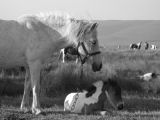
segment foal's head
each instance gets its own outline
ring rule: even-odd
[[[109,102],[112,106],[113,107],[116,109],[120,110],[123,109],[123,103],[121,95],[121,89],[117,82],[115,81],[110,80],[106,81],[98,81],[94,83],[93,84],[87,91],[86,97],[95,97],[93,98],[98,100],[98,104],[101,105],[104,105],[104,102],[108,99]],[[102,108],[101,108],[99,109],[104,109]],[[103,107],[105,106],[101,106]]]
[[[108,81],[104,82],[103,91],[105,91],[106,95],[108,100],[112,106],[113,107],[116,109],[120,110],[123,109],[124,104],[123,103],[121,93],[121,89],[117,82],[113,80],[111,80],[109,79]]]

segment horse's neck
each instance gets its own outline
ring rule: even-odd
[[[57,47],[61,48],[59,49],[66,48],[68,46],[70,46],[72,44],[68,39],[67,37],[61,37],[58,41],[57,39],[58,46]]]
[[[63,40],[63,37],[67,43],[65,47],[64,45],[64,48],[66,48],[66,46],[76,46],[78,45],[78,43],[75,38],[73,33],[71,33],[72,29],[71,31],[71,26],[70,25],[66,25],[66,26],[59,28],[57,28],[57,30],[61,35]]]
[[[53,26],[55,25],[49,24],[49,25],[52,29],[56,30],[61,36],[62,37],[58,40],[60,41],[64,41],[66,43],[63,45],[64,46],[60,48],[64,48],[68,46],[77,46],[78,45],[78,41],[76,41],[74,34],[74,30],[72,29],[73,25],[72,27],[73,24],[69,22],[65,22],[67,23],[61,26],[57,27]]]
[[[60,28],[56,28],[57,31],[63,36],[68,36],[69,33],[67,32],[69,31],[67,27],[68,26],[64,26]],[[54,27],[53,29],[55,29]]]

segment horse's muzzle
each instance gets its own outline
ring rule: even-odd
[[[102,67],[102,63],[101,63],[98,65],[95,63],[92,64],[92,70],[95,71],[93,72],[100,71]]]

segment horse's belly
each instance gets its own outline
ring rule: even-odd
[[[4,54],[6,52],[2,53],[4,51],[0,51],[0,67],[5,67],[5,68],[17,66],[25,66],[26,64],[25,56],[17,54],[14,54],[14,49],[13,52],[11,52],[7,54],[8,53]]]

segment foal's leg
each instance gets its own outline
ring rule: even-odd
[[[25,82],[24,87],[24,92],[22,100],[20,109],[25,112],[28,112],[29,110],[29,97],[31,89],[31,85],[30,74],[29,68],[26,68]]]
[[[29,65],[31,77],[31,81],[33,96],[32,109],[32,113],[36,114],[36,115],[40,113],[41,113],[39,100],[40,86],[40,76],[41,66],[41,62],[37,60],[38,61],[31,62]]]

